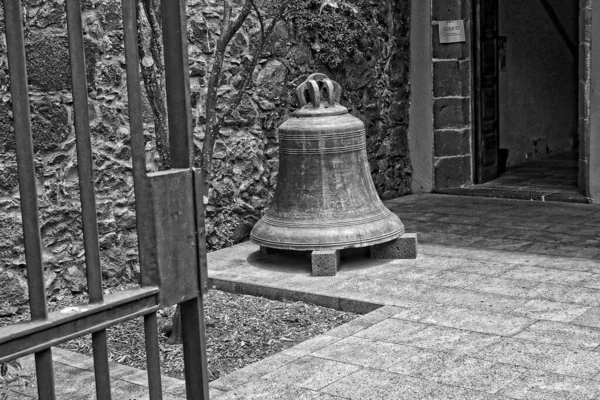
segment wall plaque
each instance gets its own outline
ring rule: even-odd
[[[465,42],[466,38],[464,24],[464,20],[454,20],[452,21],[440,21],[438,25],[439,25],[439,37],[440,43],[450,43]]]

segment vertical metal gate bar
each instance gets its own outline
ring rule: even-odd
[[[181,309],[182,331],[184,358],[184,367],[187,399],[202,400],[209,400],[208,373],[207,368],[206,341],[204,329],[203,304],[202,296],[197,296],[199,297],[180,303]]]
[[[144,178],[146,174],[145,147],[143,132],[143,118],[142,107],[141,80],[138,48],[137,27],[137,13],[136,0],[122,0],[124,38],[126,65],[129,121],[132,146],[132,160],[135,178]],[[141,179],[135,179],[134,183],[139,182]],[[138,200],[138,194],[136,191],[136,200]]]
[[[76,136],[78,168],[79,173],[80,193],[82,212],[87,279],[90,302],[99,302],[103,301],[102,281],[98,240],[98,233],[95,195],[91,138],[89,126],[88,104],[84,46],[81,16],[81,7],[80,0],[68,0],[66,4],[71,68],[74,109],[74,120]]]
[[[186,1],[162,0],[161,6],[163,26],[163,39],[165,58],[165,67],[170,146],[173,168],[191,168],[193,164],[193,138],[192,134],[187,39]],[[198,297],[180,303],[184,357],[184,363],[187,398],[197,400],[209,400],[206,348],[206,341],[204,333],[204,323],[202,303],[202,287]]]
[[[137,24],[137,0],[122,0],[124,38],[127,82],[129,120],[131,140],[135,198],[136,202],[136,220],[138,235],[138,242],[141,270],[141,277],[142,285],[159,285],[158,269],[155,261],[156,257],[148,252],[156,252],[155,246],[146,243],[147,237],[144,233],[154,232],[154,219],[149,217],[152,207],[152,195],[146,174],[145,147],[143,128],[143,119],[140,65],[138,49]]]
[[[160,365],[159,345],[158,330],[157,315],[155,312],[144,316],[144,323],[146,343],[146,352],[148,377],[150,400],[162,400],[162,391]]]
[[[175,1],[169,0],[162,0],[163,39],[165,56],[165,71],[168,113],[169,137],[173,168],[190,168],[193,164],[193,141],[191,121],[191,111],[187,39],[186,0]]]
[[[111,400],[111,393],[110,380],[108,356],[107,339],[107,334],[105,329],[92,334],[92,344],[94,359],[94,371],[96,388],[97,400]]]
[[[4,8],[8,59],[16,145],[16,152],[18,167],[19,187],[28,283],[30,311],[32,320],[43,320],[47,318],[47,314],[39,221],[33,147],[31,131],[28,90],[21,8],[21,0],[4,0]],[[36,353],[35,360],[38,385],[38,397],[42,400],[55,400],[55,389],[52,356],[50,349]]]
[[[50,348],[39,352],[35,353],[35,361],[38,391],[38,396],[40,400],[56,400],[55,391],[53,367],[52,356],[52,352]]]
[[[4,0],[5,10],[6,31],[12,105],[13,111],[20,194],[21,210],[23,222],[23,228],[31,313],[32,320],[46,319],[47,315],[39,222],[32,136],[31,129],[27,80],[21,10],[21,4],[19,0]]]
[[[96,204],[95,195],[91,138],[89,124],[85,55],[81,14],[81,5],[80,0],[71,0],[66,2],[67,19],[74,107],[74,122],[75,126],[83,228],[87,280],[90,303],[103,302],[102,280],[98,236]],[[97,399],[110,400],[111,396],[106,329],[92,334],[92,340]]]

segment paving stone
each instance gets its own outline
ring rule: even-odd
[[[456,271],[442,271],[423,268],[417,268],[403,271],[399,277],[397,273],[393,275],[398,279],[402,280],[420,282],[432,285],[448,287],[455,287],[460,288],[468,286],[482,279],[481,275],[469,273],[464,273]]]
[[[466,389],[459,387],[444,385],[440,385],[442,386],[422,399],[423,400],[508,400],[509,398],[504,396],[494,395],[481,391]]]
[[[209,387],[209,396],[210,400],[218,400],[223,398],[227,393],[226,391],[221,390],[214,388]]]
[[[390,318],[380,322],[354,334],[355,336],[375,341],[380,341],[392,343],[405,343],[406,338],[411,337],[414,333],[427,329],[429,325],[409,321]]]
[[[558,233],[565,234],[571,234],[589,236],[595,236],[597,233],[597,228],[593,227],[584,227],[580,225],[570,224],[556,224],[545,229],[545,231]]]
[[[558,283],[568,285],[576,284],[592,276],[592,274],[587,272],[573,271],[566,271],[558,269],[548,268],[542,268],[538,266],[520,266],[505,273],[502,277],[511,279],[528,280],[539,282],[543,282]]]
[[[250,399],[279,400],[312,400],[320,398],[318,392],[302,388],[298,386],[291,385],[278,381],[270,381],[263,379],[257,379],[240,386],[219,397],[219,400],[246,400]]]
[[[427,212],[409,211],[408,207],[404,206],[397,206],[387,207],[398,215],[399,215],[406,228],[407,222],[420,221],[434,221],[438,220],[441,216],[440,214],[432,212]]]
[[[589,277],[578,283],[581,286],[587,287],[589,288],[600,289],[600,274],[596,273],[597,274],[593,274]]]
[[[267,374],[290,363],[298,358],[279,353],[252,364],[248,367],[233,372],[210,383],[210,387],[225,391],[230,391],[248,382],[254,381]]]
[[[547,267],[571,271],[581,271],[593,273],[600,274],[600,260],[578,259],[574,258],[554,257],[555,258],[550,258],[537,265],[543,267]]]
[[[508,229],[511,231],[518,230],[523,230],[527,231],[536,232],[546,229],[553,225],[552,222],[546,222],[523,220],[515,218],[517,214],[514,209],[510,210],[514,213],[511,216],[514,218],[491,218],[479,221],[486,226],[496,227],[500,227]],[[544,216],[540,218],[546,218],[551,219],[551,218]]]
[[[542,343],[558,345],[573,349],[593,350],[600,345],[600,329],[556,322],[548,321],[539,321],[513,337],[519,339],[529,340]]]
[[[505,364],[498,364],[494,362],[468,356],[441,352],[423,351],[405,359],[390,368],[391,372],[401,373],[454,386],[494,393],[507,384],[518,377],[525,369]]]
[[[391,317],[399,312],[403,311],[407,307],[387,306],[383,306],[369,313],[370,316],[377,316],[379,315],[387,317]]]
[[[391,372],[412,376],[421,379],[434,379],[433,377],[439,376],[450,362],[458,357],[459,355],[447,352],[441,352],[422,349],[418,349],[411,354],[409,354],[388,368],[387,370]]]
[[[352,399],[365,400],[412,400],[421,398],[436,389],[438,385],[432,382],[427,381],[407,376],[379,370],[369,369],[363,369],[324,388],[322,392],[340,396]]]
[[[583,350],[574,350],[559,346],[516,339],[506,338],[491,345],[474,356],[483,358],[489,361],[493,361],[520,366],[527,368],[541,370],[583,378],[590,379],[594,377],[600,373],[600,353],[595,353]]]
[[[511,365],[491,362],[471,357],[464,356],[453,360],[447,364],[446,368],[437,378],[438,381],[449,385],[459,386],[471,389],[483,391],[493,394],[520,376],[526,369]]]
[[[411,320],[425,323],[438,325],[494,335],[505,336],[511,336],[521,331],[536,321],[528,318],[499,313],[494,313],[473,309],[454,307],[444,307],[432,305],[422,305],[413,307],[395,315],[394,318]]]
[[[470,260],[500,262],[509,264],[532,265],[537,265],[550,258],[550,256],[518,252],[504,252],[495,250],[477,249],[462,247],[455,247],[434,243],[419,246],[422,254],[436,256],[459,258]]]
[[[352,336],[341,340],[329,346],[311,354],[313,356],[370,368],[386,369],[403,358],[417,352],[417,348],[384,342],[378,342]]]
[[[366,302],[384,304],[392,302],[396,299],[417,299],[423,296],[430,290],[432,286],[418,283],[379,278],[372,278],[361,276],[350,279],[343,279],[323,278],[330,279],[326,286],[323,286],[318,289],[320,293],[338,297],[361,300]]]
[[[345,338],[351,336],[356,333],[365,329],[381,321],[388,318],[388,316],[384,314],[374,313],[370,313],[355,319],[345,324],[331,330],[326,333],[329,336],[340,338]]]
[[[490,261],[468,260],[460,260],[462,261],[458,267],[452,269],[452,271],[478,274],[488,276],[498,276],[516,267],[516,265],[512,264]]]
[[[278,369],[260,378],[271,381],[279,381],[290,385],[294,385],[317,391],[330,384],[346,376],[359,370],[359,366],[316,357],[306,356],[286,365],[285,368]]]
[[[513,314],[522,315],[530,318],[544,320],[549,320],[561,322],[571,322],[588,311],[591,307],[574,304],[538,299],[529,301],[520,307],[512,311]]]
[[[483,237],[482,239],[473,244],[473,247],[490,249],[494,250],[511,251],[518,251],[525,248],[530,245],[531,245],[531,241],[520,240],[505,238],[489,238]]]
[[[477,226],[463,224],[447,223],[443,222],[438,219],[437,221],[417,224],[417,227],[422,231],[429,233],[440,233],[452,235],[471,236],[480,236],[472,232],[477,230]]]
[[[166,376],[161,376],[161,384],[163,393],[185,398],[186,393],[185,388],[185,381],[181,379],[178,379]],[[127,367],[122,372],[117,379],[140,386],[147,387],[148,385],[148,375],[146,370],[140,370],[135,368]],[[92,372],[90,369],[90,375]]]
[[[320,335],[304,341],[293,347],[283,350],[282,353],[293,357],[303,357],[340,340],[339,337],[332,336],[325,334],[324,335]]]
[[[600,255],[600,250],[599,246],[591,245],[588,247],[569,245],[558,245],[554,243],[535,242],[523,248],[522,251],[536,253],[540,254],[557,255],[565,257],[571,256],[572,257],[593,259],[592,258]]]
[[[483,239],[480,237],[474,237],[461,234],[442,233],[434,232],[425,232],[419,233],[419,237],[420,245],[419,250],[425,244],[441,244],[451,246],[459,246],[464,247],[473,245]]]
[[[474,353],[499,340],[501,336],[490,335],[458,329],[439,326],[429,326],[429,328],[404,335],[398,339],[397,343],[401,343],[425,349],[463,354],[469,354]]]
[[[600,306],[600,290],[576,286],[570,286],[548,283],[541,283],[535,287],[530,291],[529,296],[533,298],[543,299],[553,301],[572,303],[588,306]]]
[[[441,270],[450,270],[458,266],[462,265],[464,261],[458,258],[442,257],[426,255],[420,255],[418,259],[413,263],[414,267],[422,269]],[[408,263],[405,260],[404,263]]]
[[[597,381],[585,380],[558,374],[541,371],[529,370],[507,386],[502,389],[499,393],[508,397],[516,399],[537,400],[582,399],[597,399],[600,394],[600,385]]]
[[[462,224],[467,225],[477,225],[481,222],[481,218],[473,216],[455,215],[446,215],[434,214],[439,216],[435,221],[450,223]]]
[[[112,394],[113,398],[123,400],[150,400],[148,388],[147,386],[139,385],[121,380],[117,380],[111,383]],[[163,400],[185,400],[186,396],[176,396],[167,393],[163,393]],[[79,394],[74,397],[69,398],[69,400],[80,400],[95,398],[94,396],[84,396]],[[56,397],[60,398],[62,397],[58,396]]]
[[[538,282],[523,280],[509,279],[502,277],[486,277],[464,288],[466,289],[509,296],[520,297],[527,297],[532,287],[538,285]]]
[[[82,357],[81,354],[56,347],[52,348],[52,353],[53,361],[62,363],[63,364],[78,368],[83,369],[93,370],[93,357]],[[111,376],[116,377],[115,371],[123,365],[112,363],[110,364],[111,370]],[[31,357],[31,361],[33,364],[33,357]]]
[[[547,242],[558,243],[567,245],[572,244],[576,240],[573,236],[550,232],[544,230],[549,224],[541,224],[545,226],[537,231],[533,226],[526,229],[511,229],[510,233],[506,236],[508,238],[533,242]],[[529,224],[536,224],[534,221]]]
[[[468,307],[495,312],[506,312],[514,309],[526,303],[527,299],[482,292],[452,288],[434,287],[424,295],[418,298],[418,300],[440,304],[445,304],[460,307]]]
[[[571,322],[575,324],[600,328],[600,308],[596,307],[590,309]]]

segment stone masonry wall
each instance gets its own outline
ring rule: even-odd
[[[469,30],[471,15],[471,0],[458,0],[453,2],[443,1],[434,1],[432,9],[432,20],[434,27],[432,36],[433,56],[433,79],[434,85],[433,92],[434,102],[433,106],[434,128],[434,190],[459,187],[472,182],[472,169],[471,158],[472,154],[471,136],[472,125],[471,110],[471,80],[470,76],[471,61],[470,54],[471,38]],[[465,19],[466,36],[467,40],[463,43],[440,44],[436,22],[440,21]]]
[[[590,91],[591,63],[591,40],[592,18],[592,0],[580,0],[579,37],[579,113],[578,125],[579,141],[579,177],[578,179],[580,192],[589,195],[588,181],[589,181],[589,160],[590,114]]]
[[[318,71],[328,73],[343,86],[343,103],[367,125],[369,161],[377,189],[385,199],[409,192],[411,173],[406,134],[408,123],[408,60],[409,0],[391,1],[363,0],[360,12],[368,13],[383,33],[374,40],[365,37],[361,46],[355,46],[352,61],[335,68],[323,63],[318,44],[289,20],[278,25],[268,50],[261,59],[253,78],[254,88],[223,128],[216,144],[211,198],[206,210],[209,248],[216,249],[244,240],[255,222],[270,203],[276,181],[278,166],[277,128],[290,114],[289,94],[308,74]],[[64,0],[23,0],[25,36],[31,97],[31,107],[42,237],[48,294],[52,298],[83,291],[85,287],[79,197]],[[139,273],[131,167],[131,159],[120,7],[120,0],[84,0],[83,5],[92,141],[93,145],[101,255],[105,285],[114,285],[134,281]],[[23,247],[5,41],[3,34],[0,44],[0,249],[0,317],[19,311],[27,300],[24,251]],[[188,32],[195,139],[199,147],[203,136],[203,98],[219,23],[221,2],[216,0],[194,0],[188,2]],[[224,97],[235,91],[239,67],[249,56],[252,37],[257,28],[256,21],[250,21],[236,36],[228,51],[221,91]],[[146,125],[148,170],[155,170],[157,157],[153,139],[152,115],[147,103],[143,112]]]

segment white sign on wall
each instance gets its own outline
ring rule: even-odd
[[[439,35],[440,43],[450,43],[465,42],[466,38],[463,20],[456,20],[452,21],[441,21],[438,23],[439,27]]]

